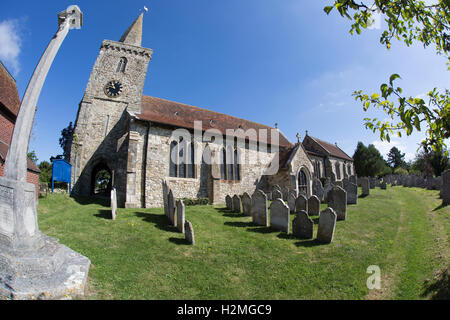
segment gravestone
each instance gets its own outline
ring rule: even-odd
[[[185,233],[185,206],[183,201],[182,200],[178,200],[176,203],[177,215],[176,213],[177,221],[176,226],[178,230],[182,233]]]
[[[252,216],[251,215],[252,199],[251,198],[247,192],[245,192],[241,198],[242,204],[243,213],[248,216]]]
[[[171,225],[176,226],[176,205],[175,198],[174,198],[172,190],[170,188],[168,195],[168,217]]]
[[[329,192],[332,188],[333,187],[333,183],[329,180],[327,178],[327,182],[326,180],[324,188],[324,194],[323,199],[322,201],[326,203],[327,201],[327,197]]]
[[[295,212],[299,212],[299,211],[303,210],[307,212],[308,212],[308,202],[306,196],[305,196],[302,194],[300,194],[297,198],[295,202]]]
[[[232,199],[228,194],[225,198],[226,205],[227,209],[231,211],[232,209]]]
[[[334,186],[338,186],[342,188],[343,188],[343,181],[336,181],[332,184],[334,184]]]
[[[272,191],[272,201],[276,200],[277,199],[282,199],[283,197],[282,192],[276,189]]]
[[[296,212],[296,216],[294,219],[292,223],[292,231],[293,235],[301,239],[312,239],[313,237],[313,228],[314,224],[313,220],[310,219],[307,212],[303,210]]]
[[[368,178],[366,177],[364,177],[359,179],[361,181],[362,195],[364,196],[368,196],[370,193],[370,183]]]
[[[320,201],[322,201],[324,196],[324,189],[320,180],[316,178],[314,178],[312,184],[312,191],[313,195],[317,196],[318,197]]]
[[[358,187],[358,180],[356,175],[353,175],[349,177],[349,181],[352,183],[356,184]]]
[[[281,187],[277,184],[272,187],[272,191],[273,193],[276,189],[277,190],[281,192],[282,191]]]
[[[270,226],[276,230],[280,230],[289,234],[290,224],[290,213],[289,208],[282,199],[276,199],[271,203],[270,210]]]
[[[384,180],[380,185],[380,187],[382,190],[386,190],[387,188],[387,184]]]
[[[331,243],[334,237],[334,233],[337,219],[337,215],[332,208],[328,208],[320,213],[319,217],[319,221],[317,235],[317,241],[323,243]]]
[[[185,231],[185,238],[187,242],[193,245],[195,245],[195,241],[194,230],[192,225],[190,221],[186,220],[185,223],[184,227]]]
[[[450,168],[442,173],[442,190],[441,195],[443,200],[443,204],[446,205],[450,204]]]
[[[164,212],[167,217],[169,217],[168,199],[169,189],[168,183],[166,179],[164,179],[162,180],[163,196],[163,200]]]
[[[295,193],[291,191],[289,194],[288,199],[288,205],[291,213],[295,211],[295,205],[297,197],[296,196],[296,191]]]
[[[232,212],[235,213],[241,213],[241,200],[239,196],[238,195],[234,195],[232,199]]]
[[[346,180],[344,183],[344,189],[347,193],[347,204],[357,204],[358,194],[358,189],[357,185],[353,183],[349,180]]]
[[[251,213],[252,217],[252,220],[254,224],[263,226],[267,227],[269,226],[268,213],[268,206],[267,197],[264,193],[264,192],[260,190],[256,190],[254,194],[252,196],[252,209]]]
[[[289,188],[285,186],[285,187],[282,188],[282,197],[283,201],[287,201],[288,200],[289,192]]]
[[[307,211],[309,216],[314,216],[319,215],[320,211],[320,201],[318,197],[314,195],[308,199],[307,207],[308,211]]]
[[[337,216],[337,220],[346,220],[347,208],[347,194],[343,188],[335,186],[329,193],[328,198],[328,206],[333,209]]]
[[[372,177],[369,177],[369,187],[370,189],[374,189],[376,185],[376,179]]]
[[[115,220],[116,216],[117,206],[117,200],[116,189],[114,188],[112,188],[111,193],[111,212],[112,220]]]

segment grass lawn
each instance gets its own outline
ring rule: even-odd
[[[74,199],[64,195],[51,195],[38,201],[39,226],[42,232],[59,239],[61,243],[88,257],[92,263],[89,274],[87,299],[422,299],[439,298],[449,299],[450,207],[442,207],[437,191],[430,191],[416,188],[388,187],[388,190],[372,189],[370,196],[358,199],[358,205],[348,205],[347,221],[337,221],[334,240],[330,245],[320,245],[312,240],[301,240],[272,229],[253,225],[250,217],[230,213],[222,206],[194,206],[186,208],[186,218],[192,222],[195,232],[196,246],[187,245],[182,234],[169,224],[162,209],[119,209],[116,221],[110,220],[110,209],[98,202],[93,204],[87,199]],[[380,266],[381,273],[381,290],[369,290],[365,285],[368,277],[367,268],[372,265]],[[318,217],[314,217],[314,235],[317,231]]]

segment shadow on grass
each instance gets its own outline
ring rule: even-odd
[[[190,245],[190,243],[184,238],[177,238],[171,237],[173,238],[169,238],[169,241],[178,245]]]
[[[98,197],[90,196],[92,197],[75,196],[71,196],[76,202],[82,205],[97,204],[102,206],[109,207],[110,205],[110,199],[103,197]]]
[[[98,210],[98,214],[95,214],[94,216],[105,219],[110,220],[112,220],[112,211],[110,210]]]
[[[287,234],[283,232],[278,235],[277,236],[278,238],[283,239],[293,240],[298,239],[292,234]]]
[[[258,226],[252,222],[225,222],[224,225],[236,227],[243,227]]]
[[[434,209],[433,210],[433,211],[437,211],[447,206],[446,204],[442,203],[442,204]]]
[[[242,213],[227,213],[223,214],[223,216],[228,217],[237,218],[248,217],[248,216]]]
[[[421,295],[422,297],[426,297],[431,294],[430,299],[435,300],[450,300],[450,273],[449,269],[447,269],[439,275],[434,281],[430,282],[426,282],[424,285],[424,289]]]
[[[165,215],[161,214],[156,214],[141,212],[134,212],[137,217],[143,218],[143,222],[144,221],[152,223],[158,228],[165,231],[179,233],[177,228],[173,226],[169,225],[169,223],[168,219]]]
[[[357,198],[365,198],[369,196],[370,195],[365,195],[361,194],[357,196],[359,197]]]
[[[225,213],[229,213],[232,211],[230,210],[225,207],[226,208],[215,208],[218,212]]]
[[[311,240],[300,241],[295,243],[296,246],[311,247],[323,245],[326,245],[326,243],[322,243],[320,242],[316,239],[309,239]]]
[[[251,228],[247,229],[247,231],[252,232],[260,233],[264,234],[273,233],[279,232],[280,231],[269,227],[260,227],[258,228]]]

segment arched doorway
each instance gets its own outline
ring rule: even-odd
[[[105,197],[109,197],[112,187],[112,172],[109,168],[106,163],[101,162],[95,166],[92,171],[91,178],[91,195]]]
[[[298,175],[298,190],[299,194],[304,194],[306,197],[308,194],[308,184],[309,186],[308,176],[304,170],[302,169],[300,169]]]

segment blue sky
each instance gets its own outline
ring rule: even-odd
[[[102,41],[106,39],[117,41],[145,5],[151,10],[144,18],[143,45],[154,50],[144,89],[144,94],[171,100],[209,109],[269,125],[279,124],[279,129],[294,143],[298,131],[304,138],[305,130],[311,135],[338,145],[352,157],[358,141],[368,144],[374,143],[384,155],[394,145],[407,154],[407,160],[412,159],[424,134],[418,133],[406,138],[394,139],[390,144],[379,141],[378,136],[363,127],[363,118],[377,116],[384,120],[384,115],[374,110],[365,113],[351,95],[353,91],[361,89],[368,93],[378,92],[380,84],[387,81],[391,73],[398,73],[403,78],[398,83],[408,95],[423,97],[431,88],[450,88],[450,80],[444,57],[436,55],[432,49],[425,49],[418,44],[409,48],[396,41],[389,51],[379,44],[379,37],[385,23],[381,22],[382,29],[365,30],[360,36],[348,34],[350,23],[334,13],[327,17],[322,8],[333,1],[267,0],[219,0],[87,1],[59,1],[2,1],[0,5],[0,59],[15,76],[21,98],[39,58],[57,29],[57,13],[76,3],[84,13],[84,26],[79,30],[71,30],[54,61],[41,94],[30,144],[30,150],[35,150],[40,162],[63,152],[58,143],[61,130],[76,118],[76,114]]]

